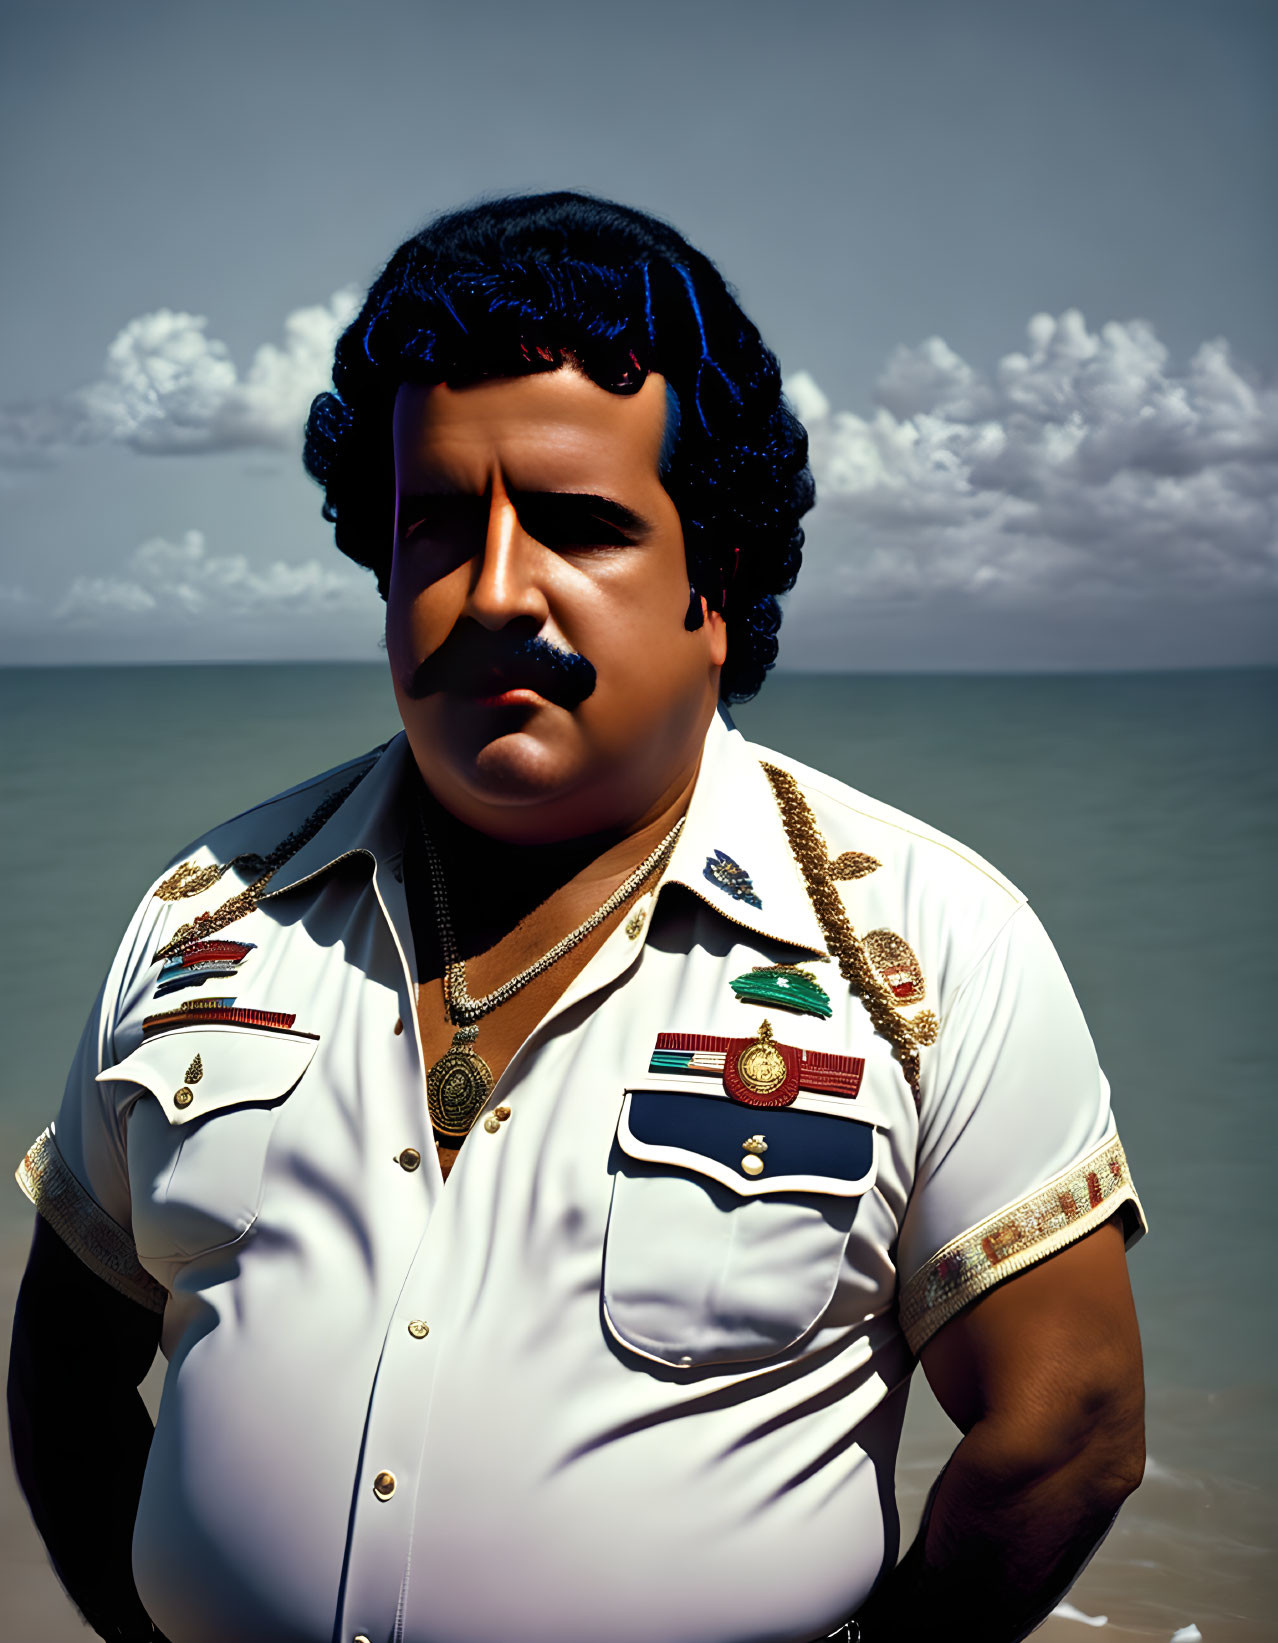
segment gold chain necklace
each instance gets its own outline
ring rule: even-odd
[[[477,1022],[551,967],[622,906],[656,870],[666,864],[684,825],[682,815],[657,847],[598,909],[534,963],[483,997],[472,999],[467,988],[465,962],[458,951],[449,908],[445,872],[429,833],[424,814],[418,814],[428,867],[437,928],[444,964],[443,988],[448,1021],[456,1028],[451,1045],[427,1071],[428,1108],[440,1144],[459,1147],[490,1095],[495,1081],[490,1067],[474,1048],[478,1033]]]

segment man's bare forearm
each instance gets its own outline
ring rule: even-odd
[[[15,1470],[51,1562],[73,1602],[99,1636],[125,1643],[157,1636],[138,1597],[130,1568],[132,1532],[153,1429],[137,1387],[154,1356],[160,1320],[117,1294],[86,1269],[40,1221],[16,1309],[8,1377],[8,1405]]]
[[[866,1643],[935,1643],[942,1638],[980,1639],[980,1643],[1013,1643],[1027,1635],[1059,1601],[1107,1531],[1121,1503],[1138,1483],[1144,1462],[1139,1425],[1099,1434],[1066,1462],[1050,1468],[996,1428],[978,1423],[959,1445],[936,1486],[918,1536],[898,1566],[880,1584],[858,1615]]]

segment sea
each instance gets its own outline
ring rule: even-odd
[[[733,710],[741,730],[943,829],[991,860],[1027,894],[1058,946],[1110,1079],[1118,1124],[1152,1230],[1129,1256],[1147,1363],[1149,1461],[1144,1483],[1063,1605],[1036,1636],[1061,1643],[1104,1629],[1106,1638],[1249,1643],[1278,1640],[1278,1338],[1273,1300],[1278,1266],[1277,879],[1278,875],[1278,669],[1098,675],[773,675],[757,699]],[[77,1035],[124,926],[147,883],[190,838],[266,796],[389,739],[399,725],[384,666],[352,664],[0,668],[0,1012],[0,1151],[13,1165],[55,1112]],[[50,1573],[8,1469],[0,1483],[0,1608],[5,1633],[31,1643],[79,1643],[87,1634]],[[929,1484],[958,1437],[916,1374],[898,1480],[907,1536]],[[10,1313],[30,1234],[31,1213],[15,1185],[0,1194],[0,1302]],[[154,1401],[162,1364],[145,1388]]]

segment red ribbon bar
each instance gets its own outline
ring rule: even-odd
[[[830,1056],[826,1058],[841,1064],[837,1067],[821,1067],[812,1065],[813,1056],[805,1052],[800,1068],[800,1088],[821,1093],[829,1093],[853,1097],[858,1094],[864,1071],[864,1058],[855,1058]]]
[[[143,1037],[172,1028],[216,1023],[284,1030],[290,1029],[296,1019],[296,1014],[237,1007],[216,1007],[168,1012],[145,1018],[143,1022]]]
[[[725,1053],[732,1040],[725,1036],[716,1036],[699,1034],[659,1033],[656,1043],[656,1049],[669,1051]]]
[[[183,967],[211,960],[241,961],[254,949],[250,945],[227,941],[211,941],[196,942],[182,949],[180,956]]]

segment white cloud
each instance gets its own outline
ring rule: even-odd
[[[254,564],[242,553],[219,555],[208,551],[203,533],[191,529],[174,542],[158,537],[145,541],[122,560],[91,574],[76,575],[57,593],[45,597],[20,584],[0,584],[0,654],[5,662],[54,661],[164,661],[314,659],[377,659],[385,613],[372,577],[340,559]]]
[[[135,549],[120,575],[77,576],[49,613],[54,624],[92,628],[115,624],[123,617],[149,617],[149,627],[197,624],[241,628],[246,620],[272,625],[284,620],[303,624],[311,618],[347,610],[364,612],[368,605],[370,577],[313,560],[298,564],[280,562],[253,567],[244,554],[209,555],[202,532],[190,529],[177,543],[154,537]]]
[[[1150,325],[1137,321],[1090,330],[1077,312],[1031,319],[1025,345],[982,373],[937,337],[891,354],[874,392],[878,407],[866,417],[838,409],[808,373],[786,379],[787,396],[808,427],[820,502],[810,517],[804,571],[785,608],[782,665],[811,667],[1166,666],[1278,660],[1278,393],[1235,362],[1225,341],[1207,342],[1178,370]],[[154,538],[114,563],[78,559],[87,573],[74,576],[58,543],[63,582],[49,562],[0,586],[0,621],[8,659],[193,659],[374,655],[382,612],[370,578],[337,558],[259,563],[256,555],[211,553],[198,531],[174,541]],[[344,294],[289,316],[281,345],[260,348],[242,375],[201,318],[162,311],[133,320],[113,342],[101,381],[63,401],[0,415],[24,461],[37,461],[71,442],[97,441],[150,453],[249,450],[257,463],[297,445],[308,401],[328,380],[333,342],[356,300]]]
[[[808,427],[819,500],[811,521],[813,549],[786,616],[791,631],[821,606],[956,595],[985,605],[1040,605],[1146,594],[1160,599],[1278,594],[1278,391],[1257,385],[1233,360],[1225,341],[1204,342],[1182,373],[1171,371],[1167,350],[1145,322],[1111,323],[1092,334],[1078,312],[1031,319],[1025,349],[1004,356],[991,378],[980,375],[939,338],[893,352],[876,388],[877,410],[868,418],[831,410],[827,397],[806,372],[786,380],[787,396]]]
[[[207,318],[164,309],[130,320],[110,345],[100,380],[60,400],[7,408],[0,420],[0,435],[15,458],[27,462],[60,445],[95,443],[119,444],[147,454],[200,453],[249,448],[298,449],[311,399],[328,385],[335,339],[357,310],[359,298],[353,290],[334,293],[328,304],[300,308],[285,319],[283,345],[265,344],[258,348],[246,373],[240,375],[223,342],[207,335]]]

